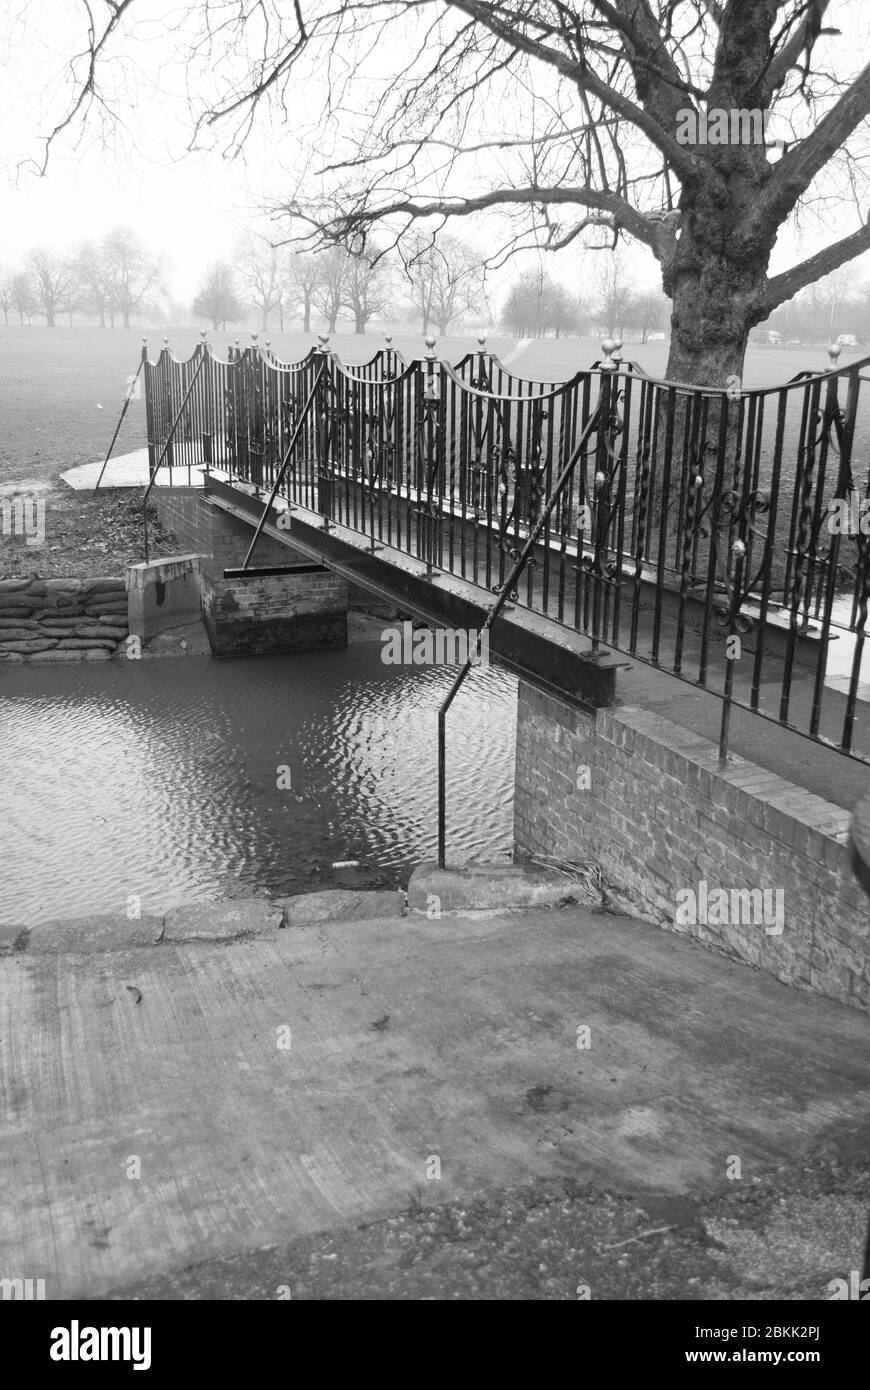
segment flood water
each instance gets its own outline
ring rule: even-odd
[[[456,669],[383,666],[378,643],[360,643],[343,651],[227,661],[196,657],[45,668],[24,666],[0,672],[0,811],[5,854],[0,886],[0,925],[125,910],[129,895],[139,895],[143,915],[198,901],[261,893],[286,894],[326,887],[399,886],[415,864],[437,856],[437,711]],[[448,857],[495,856],[511,848],[517,680],[497,667],[473,670],[448,715]],[[332,868],[337,861],[360,860],[359,868]]]

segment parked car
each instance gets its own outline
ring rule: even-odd
[[[648,333],[647,341],[651,342],[660,341],[666,341],[666,333],[659,331]]]
[[[836,342],[840,347],[850,350],[858,350],[859,344],[856,336],[849,334],[842,334],[837,337]]]

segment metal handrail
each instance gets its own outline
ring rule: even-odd
[[[131,400],[134,388],[141,372],[144,360],[144,353],[140,358],[136,373],[132,382],[128,386],[128,390],[120,416],[96,483],[93,490],[93,496],[97,492],[117,440]]]
[[[199,353],[199,360],[175,418],[170,429],[159,458],[153,470],[143,497],[143,523],[145,562],[149,563],[149,543],[147,513],[147,501],[156,480],[158,471],[161,466],[171,444],[197,379],[208,355],[201,344],[197,349]]]
[[[319,366],[307,400],[296,424],[289,444],[276,475],[275,481],[268,501],[257,525],[254,536],[241,567],[242,571],[246,570],[264,527],[267,517],[276,497],[291,456],[294,451],[303,426],[310,412],[326,368],[325,359]]]
[[[549,497],[535,526],[531,531],[478,635],[473,658],[470,654],[438,712],[438,867],[445,869],[446,837],[446,715],[456,695],[464,682],[472,665],[480,655],[483,633],[490,630],[513,590],[555,506],[585,448],[589,437],[598,423],[601,407],[600,402],[587,421],[577,445],[563,469]]]

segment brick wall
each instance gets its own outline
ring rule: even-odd
[[[347,646],[347,595],[345,583],[325,569],[307,566],[305,571],[229,578],[202,577],[203,615],[213,653],[218,656],[250,655],[294,651],[304,651]]]
[[[161,488],[152,491],[155,509],[162,525],[176,536],[181,553],[195,553],[204,557],[204,567],[220,575],[224,568],[241,567],[254,534],[253,527],[223,509],[205,495],[201,488]],[[273,537],[262,535],[257,543],[252,563],[258,566],[285,566],[289,564],[309,562],[307,558]]]
[[[203,619],[214,655],[223,657],[343,647],[347,644],[347,585],[327,569],[311,564],[310,559],[273,537],[261,535],[252,559],[252,568],[284,572],[226,577],[224,571],[241,568],[255,531],[252,526],[223,509],[200,489],[162,488],[152,493],[161,523],[175,535],[181,548],[200,555],[200,583]]]
[[[517,852],[600,864],[614,905],[669,929],[688,934],[793,985],[863,1009],[870,1008],[870,904],[850,872],[847,844],[849,813],[766,771],[735,757],[720,771],[715,746],[647,711],[622,707],[586,715],[521,681],[518,699],[515,826]],[[724,921],[679,920],[688,889],[699,903],[709,893],[733,890],[768,890],[771,908],[780,890],[783,922],[781,935],[756,920],[736,920],[733,909]]]

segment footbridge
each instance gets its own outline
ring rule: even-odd
[[[778,388],[747,390],[734,377],[722,390],[654,380],[620,357],[620,343],[605,341],[601,359],[563,383],[520,379],[486,350],[485,340],[453,366],[439,359],[435,339],[427,338],[425,356],[409,362],[388,342],[365,366],[345,366],[325,338],[299,362],[285,363],[256,341],[219,359],[204,338],[191,357],[181,362],[165,346],[156,362],[142,353],[151,480],[180,481],[202,468],[206,495],[254,531],[241,570],[256,570],[264,536],[380,597],[425,624],[467,629],[490,625],[490,651],[521,674],[591,709],[614,702],[618,669],[630,658],[721,698],[720,757],[725,758],[733,704],[860,760],[870,759],[870,738],[862,721],[866,685],[863,661],[870,578],[868,481],[853,473],[853,460],[870,458],[867,358],[827,372],[799,374]]]

